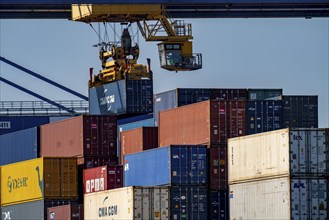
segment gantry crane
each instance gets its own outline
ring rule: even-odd
[[[158,48],[161,68],[171,71],[184,71],[197,70],[202,68],[202,58],[201,54],[193,53],[192,46],[192,33],[191,24],[186,24],[181,20],[170,22],[162,5],[152,4],[121,4],[103,5],[87,4],[79,5],[72,5],[72,20],[89,23],[96,22],[123,22],[136,23],[143,37],[148,41],[160,41]],[[121,38],[121,45],[109,45],[103,46],[100,51],[100,57],[103,69],[99,74],[89,81],[89,88],[101,84],[122,79],[138,79],[145,77],[152,78],[152,71],[144,65],[137,64],[137,60],[139,55],[139,49],[138,45],[132,46],[131,39],[128,29],[124,29]]]

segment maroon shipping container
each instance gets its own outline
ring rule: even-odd
[[[158,146],[158,127],[140,127],[142,128],[138,128],[126,131],[120,133],[120,160],[121,166],[123,163],[123,155],[128,154],[139,152],[150,149],[159,147]]]
[[[204,144],[209,145],[218,143],[219,139],[218,124],[219,126],[219,110],[218,101],[208,101],[210,100],[188,105],[159,112],[159,146],[179,145],[190,144]]]
[[[246,101],[239,100],[241,101],[219,101],[219,137],[220,139],[218,143],[222,144],[226,144],[228,138],[231,138],[245,135],[246,133]]]
[[[227,145],[221,145],[219,146],[211,146],[209,149],[209,178],[210,176],[209,184],[210,188],[214,190],[226,190],[228,186],[228,179],[227,158]]]
[[[124,187],[123,186],[123,166],[117,165],[119,166],[102,166],[83,170],[83,180],[84,192],[85,194],[95,192]]]
[[[50,220],[83,220],[84,218],[84,205],[82,204],[68,204],[70,205],[66,205],[51,207],[47,209],[47,219]]]
[[[116,116],[101,116],[83,115],[80,116],[57,122],[41,126],[40,151],[40,156],[51,157],[69,157],[76,156],[80,157],[91,156],[117,156],[117,131]]]
[[[109,156],[111,157],[105,156],[101,156],[97,157],[81,157],[77,159],[77,161],[78,165],[83,167],[84,169],[88,168],[92,168],[107,165],[118,165],[118,157],[116,156]]]

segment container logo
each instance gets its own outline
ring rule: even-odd
[[[23,187],[27,187],[28,186],[27,181],[28,181],[28,177],[27,177],[12,179],[11,176],[8,176],[7,185],[7,187],[10,194],[13,190]]]
[[[42,195],[43,191],[43,180],[41,180],[39,166],[36,166],[36,171],[38,174],[38,184]]]
[[[293,139],[296,140],[302,140],[302,137],[299,135],[293,135]]]
[[[2,219],[5,220],[11,220],[11,215],[12,211],[8,211],[6,212],[2,212]]]
[[[294,183],[294,188],[306,188],[304,183]]]
[[[124,167],[124,170],[127,171],[129,170],[129,164],[127,162]]]
[[[50,212],[49,217],[50,220],[55,220],[55,212]]]
[[[86,181],[86,193],[88,193],[100,191],[104,191],[105,189],[104,184],[105,186],[104,182],[104,178],[98,178],[94,179],[91,179]]]
[[[7,121],[1,121],[0,124],[0,129],[11,129],[11,122]]]
[[[112,103],[116,102],[115,101],[115,96],[113,95],[109,95],[111,96],[105,96],[101,98],[100,99],[100,105],[104,105]]]
[[[117,205],[109,205],[111,206],[107,206],[101,207],[98,209],[99,217],[112,216],[117,215],[118,212]],[[103,206],[104,204],[108,198],[109,197],[105,197],[103,201]]]

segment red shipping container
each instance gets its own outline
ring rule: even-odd
[[[126,131],[120,133],[120,163],[122,166],[123,162],[123,157],[125,154],[129,154],[139,152],[150,149],[157,148],[158,146],[158,127],[140,127],[142,128],[138,128]]]
[[[222,144],[226,144],[228,138],[231,138],[245,135],[246,133],[246,101],[241,100],[239,101],[219,101],[219,137],[220,139],[218,143]]]
[[[84,205],[82,204],[70,204],[68,205],[56,206],[48,208],[47,211],[47,219],[50,220],[83,220],[84,218]]]
[[[226,190],[228,186],[228,178],[227,157],[227,145],[221,145],[219,146],[211,146],[209,149],[209,173],[210,179],[209,184],[211,189],[216,190]]]
[[[119,166],[102,166],[83,170],[83,182],[84,192],[85,194],[95,192],[124,187],[123,186],[123,166],[117,165]]]
[[[219,121],[219,110],[218,101],[208,101],[210,100],[188,105],[159,112],[159,146],[179,145],[190,144],[204,144],[208,145],[215,144],[219,142],[219,133],[218,129]]]
[[[80,116],[56,122],[41,126],[40,131],[40,155],[47,157],[72,157],[79,156],[77,157],[94,156],[117,156],[117,131],[116,116],[101,116],[83,115]]]
[[[100,156],[98,157],[81,157],[77,159],[77,161],[78,165],[83,167],[84,169],[88,168],[92,168],[107,165],[118,165],[118,158],[117,156],[113,156],[109,157]]]

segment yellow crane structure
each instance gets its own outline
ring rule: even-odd
[[[72,20],[89,23],[96,22],[123,22],[136,23],[143,37],[148,41],[159,41],[158,48],[161,68],[171,71],[187,71],[202,69],[202,55],[199,53],[193,53],[192,44],[192,31],[191,24],[187,24],[181,20],[169,21],[165,8],[161,5],[157,4],[102,4],[76,4],[72,6]],[[131,39],[128,29],[124,29],[121,38],[121,45],[113,45],[109,48],[103,47],[100,51],[100,57],[102,64],[103,70],[89,82],[89,88],[101,84],[122,79],[139,79],[143,77],[152,78],[152,71],[143,64],[137,64],[137,60],[139,55],[139,49],[138,45],[132,46]]]

